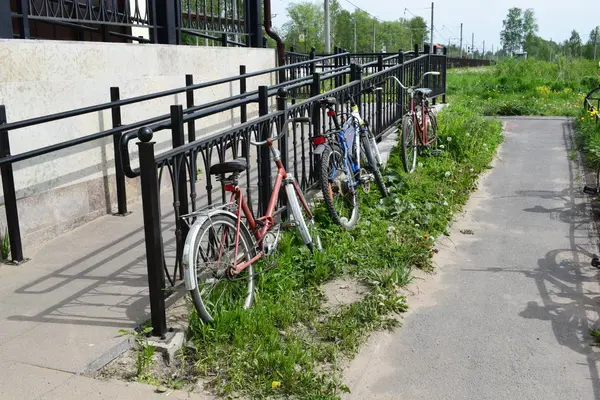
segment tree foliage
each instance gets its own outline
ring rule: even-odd
[[[330,0],[330,7],[331,45],[345,49],[349,51],[354,51],[354,32],[356,28],[356,52],[373,52],[373,34],[375,29],[375,48],[376,52],[384,51],[389,52],[395,52],[401,49],[406,50],[412,49],[415,44],[421,44],[428,39],[428,29],[427,24],[423,18],[417,17],[410,19],[400,19],[393,21],[381,21],[374,18],[364,11],[357,9],[351,12],[342,8],[337,0]],[[284,40],[288,49],[293,46],[300,51],[306,51],[313,47],[319,52],[324,52],[324,17],[323,2],[303,1],[289,4],[287,11],[290,20],[282,26]]]

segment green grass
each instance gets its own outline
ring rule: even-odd
[[[587,111],[581,108],[579,114],[575,119],[575,143],[578,149],[583,154],[583,159],[587,167],[593,170],[600,170],[600,121],[597,121],[598,110]]]
[[[561,58],[555,62],[549,62],[533,59],[522,60],[508,59],[501,60],[497,65],[488,68],[472,70],[467,69],[449,70],[447,81],[448,102],[465,105],[484,115],[529,115],[552,116],[575,116],[579,114],[585,94],[600,84],[600,69],[597,63],[587,60]]]
[[[476,185],[476,176],[488,167],[496,148],[501,141],[501,128],[499,122],[485,119],[460,106],[451,106],[439,115],[440,139],[446,150],[442,156],[421,158],[416,173],[409,175],[403,173],[398,149],[394,150],[385,173],[394,195],[382,202],[375,190],[361,197],[360,223],[353,231],[346,231],[332,224],[322,208],[316,210],[324,251],[312,256],[294,234],[284,235],[280,244],[277,266],[259,277],[254,307],[245,311],[238,310],[221,313],[212,324],[201,324],[195,314],[191,315],[189,334],[197,353],[188,356],[196,375],[208,381],[216,393],[224,395],[242,395],[258,398],[277,396],[292,396],[305,399],[325,399],[336,398],[347,389],[340,379],[339,360],[353,356],[372,331],[396,327],[399,321],[393,316],[407,309],[406,299],[399,294],[398,288],[410,282],[412,268],[430,269],[435,237],[445,232],[454,214],[461,208]],[[332,311],[324,309],[321,284],[340,276],[351,277],[366,285],[368,292],[362,300]]]

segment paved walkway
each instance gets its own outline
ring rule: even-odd
[[[479,189],[469,201],[466,214],[453,226],[451,240],[446,240],[436,258],[439,268],[437,275],[415,283],[416,294],[408,301],[412,308],[404,320],[404,326],[393,333],[376,334],[346,371],[346,379],[352,391],[347,399],[511,399],[600,399],[599,352],[588,332],[590,328],[598,325],[600,290],[598,270],[590,266],[590,253],[598,253],[597,233],[593,226],[589,200],[581,195],[582,177],[569,156],[571,132],[568,120],[555,118],[515,118],[506,120],[506,139],[494,168],[482,181]],[[460,229],[472,229],[475,235],[461,235]]]

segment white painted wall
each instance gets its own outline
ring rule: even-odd
[[[11,122],[110,101],[109,87],[119,86],[122,99],[185,86],[185,74],[193,74],[195,83],[210,81],[239,74],[239,65],[245,64],[249,72],[275,67],[276,56],[272,49],[259,49],[79,42],[18,40],[0,40],[0,103],[6,106],[8,121]],[[19,210],[24,234],[52,227],[51,232],[65,231],[57,226],[74,224],[68,221],[90,220],[84,217],[91,213],[98,214],[97,205],[106,194],[114,205],[114,185],[100,185],[97,181],[109,178],[114,174],[112,138],[107,138],[38,158],[14,164],[17,196],[23,204]],[[16,154],[111,128],[111,116],[109,110],[9,132],[12,154]],[[185,93],[123,107],[122,114],[124,124],[167,113],[171,104],[185,104]],[[197,136],[220,130],[232,125],[240,113],[236,111],[223,113],[197,122]],[[196,91],[195,104],[205,103],[239,93],[239,84],[236,82]],[[45,193],[61,189],[71,197],[84,192],[67,189],[87,184],[88,199],[82,200],[80,206],[69,206],[69,198],[47,205]],[[248,91],[254,90],[260,85],[274,84],[274,74],[248,79]],[[170,148],[170,131],[155,134],[158,152]],[[256,106],[248,107],[249,118],[256,113]],[[108,188],[110,193],[93,193]],[[0,220],[4,220],[3,209]]]

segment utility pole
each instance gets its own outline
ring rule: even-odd
[[[430,46],[430,53],[433,53],[434,39],[434,2],[432,2],[431,5],[431,27]]]
[[[482,54],[482,58],[485,59],[485,40],[483,41]]]
[[[376,20],[374,17],[373,22],[373,53],[377,52],[376,51]]]
[[[472,33],[472,42],[471,49],[472,57],[470,58],[473,58],[474,54],[474,33]]]
[[[462,58],[463,54],[463,23],[461,23],[460,28],[460,56],[458,57]]]
[[[330,25],[329,4],[329,0],[324,0],[324,16],[325,22],[324,20],[325,27],[324,31],[325,39],[325,53],[329,54],[331,53],[330,32]]]
[[[357,51],[357,31],[356,22],[356,18],[353,18],[354,26],[354,52],[356,55]]]
[[[494,57],[494,46],[492,43],[491,56],[490,58],[493,59]]]

